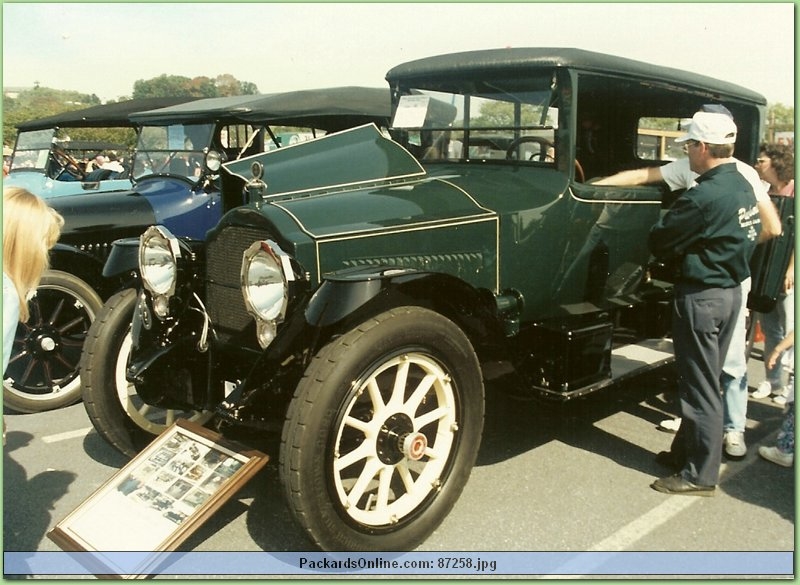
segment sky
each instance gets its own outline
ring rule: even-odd
[[[132,95],[134,82],[166,74],[190,77],[230,74],[239,80],[255,83],[261,93],[350,85],[385,87],[384,74],[395,65],[414,59],[451,52],[504,47],[577,47],[695,72],[738,84],[765,95],[769,103],[794,104],[794,54],[795,12],[793,3],[324,3],[51,3],[3,2],[3,84],[5,88],[41,86],[97,95],[103,101]]]

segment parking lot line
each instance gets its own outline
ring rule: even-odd
[[[701,500],[700,498],[678,495],[672,495],[662,503],[620,529],[605,539],[592,546],[588,551],[601,551],[614,552],[627,550],[638,541],[667,522],[678,514]],[[748,458],[733,465],[723,462],[721,468],[718,489],[725,482],[735,476],[758,460],[757,456],[751,454]]]
[[[53,443],[65,440],[84,437],[92,430],[92,427],[87,427],[87,428],[50,435],[43,437],[42,441],[46,443]]]
[[[681,512],[697,502],[698,498],[682,496],[670,496],[662,503],[636,519],[605,539],[590,547],[588,551],[599,551],[614,552],[627,550],[638,541],[667,522]]]

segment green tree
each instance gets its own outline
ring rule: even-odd
[[[132,98],[138,99],[158,97],[181,96],[192,96],[197,94],[192,92],[191,81],[188,77],[163,74],[159,76],[148,80],[139,79],[134,84]]]
[[[227,96],[240,95],[240,82],[233,76],[229,74],[224,74],[216,77],[214,83],[216,90],[220,96]]]
[[[244,81],[240,83],[240,95],[258,95],[259,93],[257,86],[251,82]]]
[[[58,114],[66,111],[85,108],[102,103],[97,95],[41,87],[36,81],[34,88],[23,91],[13,98],[5,96],[3,100],[2,122],[3,126],[3,145],[14,146],[16,138],[16,125],[21,122]],[[148,80],[139,80],[134,83],[131,97],[135,99],[153,97],[189,96],[202,98],[238,95],[255,95],[259,93],[256,85],[252,82],[240,81],[230,74],[223,74],[215,77],[199,76],[194,78],[163,74]],[[73,139],[119,142],[127,144],[130,140],[130,133],[115,130],[107,131],[100,129],[71,130],[70,135]],[[117,101],[121,101],[132,98],[125,97]]]
[[[72,110],[81,109],[100,104],[100,100],[95,94],[83,94],[73,91],[65,91],[37,86],[31,89],[22,91],[14,98],[4,96],[2,117],[3,129],[3,145],[14,146],[16,137],[16,125],[22,122],[53,115]]]
[[[256,85],[250,82],[244,82],[237,80],[232,74],[223,74],[217,76],[214,81],[215,86],[217,91],[217,95],[222,96],[249,95],[257,95],[258,91]]]
[[[767,116],[767,134],[766,139],[770,141],[774,140],[775,132],[794,132],[794,107],[785,105],[781,103],[776,103],[768,107]]]
[[[496,101],[482,104],[479,116],[471,121],[471,125],[476,127],[480,126],[485,127],[508,127],[514,125],[514,105],[510,103]],[[542,110],[541,106],[536,106],[529,104],[522,104],[521,111],[521,124],[524,126],[532,126],[540,124]]]
[[[214,78],[203,76],[192,78],[181,76],[162,74],[163,75],[147,80],[138,80],[134,83],[133,98],[187,96],[203,98],[242,95],[253,95],[258,93],[257,86],[249,82],[242,82],[229,74],[218,75]]]
[[[638,127],[655,130],[662,130],[675,131],[679,130],[679,124],[680,120],[676,118],[642,118]]]

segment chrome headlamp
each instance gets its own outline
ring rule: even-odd
[[[223,158],[224,158],[222,152],[211,150],[206,153],[205,158],[205,165],[207,170],[213,174],[216,174],[220,169],[224,161]]]
[[[177,281],[177,260],[180,255],[180,250],[178,241],[167,228],[160,226],[150,226],[140,238],[139,259],[140,274],[145,288],[152,294],[154,311],[159,318],[167,317],[169,298],[174,295]]]
[[[256,241],[244,252],[241,273],[241,283],[245,306],[250,314],[256,319],[258,341],[262,348],[266,348],[275,338],[278,324],[284,320],[289,298],[288,282],[295,280],[290,258],[274,241]]]

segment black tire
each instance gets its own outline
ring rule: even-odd
[[[135,289],[126,289],[114,295],[103,305],[89,331],[81,360],[82,374],[82,394],[86,411],[94,427],[101,436],[119,451],[129,457],[133,457],[173,423],[176,418],[190,419],[200,424],[207,422],[213,414],[209,412],[169,410],[145,405],[136,393],[135,386],[126,381],[125,372],[130,354],[132,316],[136,305],[137,298]]]
[[[18,324],[11,358],[4,377],[3,390],[4,406],[20,413],[35,413],[63,407],[77,402],[81,399],[80,376],[80,355],[90,325],[102,305],[102,300],[87,283],[73,275],[61,271],[51,270],[44,273],[35,296],[29,301],[30,317],[28,322]]]
[[[430,535],[451,510],[468,479],[478,452],[483,429],[484,395],[480,367],[470,341],[454,323],[435,312],[417,307],[404,307],[385,312],[326,344],[315,356],[298,385],[286,415],[280,450],[280,475],[291,511],[314,543],[325,551],[396,551],[413,549]],[[402,380],[402,395],[394,390]],[[347,497],[355,499],[347,507],[343,503]]]

